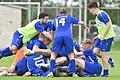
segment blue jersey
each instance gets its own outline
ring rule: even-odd
[[[36,22],[35,27],[36,30],[40,32],[44,31],[48,31],[49,32],[53,30],[54,32],[55,30],[55,28],[53,26],[53,21],[52,20],[48,20],[45,24],[41,24],[41,22],[40,21]]]
[[[100,21],[106,24],[107,23],[111,20],[110,19],[107,13],[106,12],[101,10],[98,15],[99,16],[97,16]]]
[[[43,55],[39,54],[32,54],[28,56],[26,56],[26,57],[28,64],[27,62],[28,66],[27,64],[29,70],[32,74],[32,76],[36,76],[37,75],[42,76],[43,74],[43,72],[41,68],[40,69],[40,65],[41,63],[46,64],[47,62],[47,57]],[[31,50],[32,50],[33,46],[36,45],[41,49],[47,49],[47,45],[45,45],[40,41],[39,41],[37,36],[35,37],[27,44],[27,48]]]
[[[95,54],[94,54],[92,49],[87,49],[83,51],[83,53],[85,57],[85,59],[87,62],[98,63],[98,59]]]
[[[56,29],[55,36],[53,37],[58,37],[65,36],[72,37],[72,32],[71,27],[72,29],[72,24],[78,24],[79,23],[79,19],[75,18],[76,17],[66,16],[59,16],[54,20],[53,25],[54,25]]]
[[[38,36],[35,36],[31,41],[26,44],[28,45],[26,45],[28,49],[32,50],[34,45],[36,45],[41,49],[47,49],[47,45],[45,45],[40,41],[38,40]]]
[[[30,72],[31,72],[32,76],[39,76],[37,75],[42,76],[43,75],[43,71],[40,67],[41,62],[42,64],[46,64],[47,62],[47,57],[44,56],[39,54],[32,54],[28,56],[26,56],[27,61],[27,65]]]
[[[55,31],[55,27],[53,25],[53,21],[52,20],[48,20],[45,24],[43,24],[45,31],[49,32],[54,31]]]
[[[102,71],[102,67],[101,64],[98,63],[98,60],[95,54],[94,54],[92,49],[87,49],[83,51],[83,53],[86,59],[85,60],[85,68],[83,70],[84,72],[84,76],[91,77],[89,76],[100,75]]]

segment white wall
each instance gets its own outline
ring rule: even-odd
[[[11,42],[13,33],[17,28],[21,27],[21,10],[22,9],[18,8],[7,6],[0,5],[0,48],[2,48],[6,46],[9,46]]]

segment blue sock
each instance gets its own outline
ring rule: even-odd
[[[113,60],[110,56],[108,59],[108,62]]]
[[[11,52],[9,47],[5,47],[7,48],[0,50],[1,55],[4,57],[11,56],[12,54],[12,52]]]
[[[70,72],[75,73],[76,73],[76,68],[75,59],[71,59],[73,60],[70,60],[69,67]]]
[[[110,75],[109,74],[108,70],[109,71],[107,68],[105,71],[104,69],[104,74]]]
[[[55,59],[51,59],[50,62],[50,72],[54,72],[55,66],[56,64]]]

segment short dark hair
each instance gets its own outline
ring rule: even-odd
[[[92,8],[99,8],[99,6],[98,2],[92,1],[90,2],[89,2],[87,6],[89,9]]]
[[[83,44],[88,44],[92,45],[92,40],[90,39],[85,39],[87,40],[83,40],[82,43]]]
[[[66,8],[61,8],[59,11],[60,14],[67,14],[67,12],[68,12]]]
[[[47,13],[43,12],[42,11],[39,15],[39,19],[46,17],[44,16],[49,16]]]

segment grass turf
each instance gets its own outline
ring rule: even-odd
[[[110,57],[114,58],[115,62],[115,67],[113,70],[110,66],[109,70],[110,68],[110,77],[104,77],[106,78],[101,77],[103,78],[97,77],[80,77],[76,78],[72,77],[55,77],[51,78],[37,77],[29,77],[15,76],[0,76],[0,80],[120,80],[120,62],[119,64],[120,58],[120,43],[119,46],[116,42],[114,46],[113,44],[113,47],[109,55]],[[0,66],[10,66],[15,56],[9,56],[11,57],[7,57],[0,60]],[[99,60],[101,64],[101,60],[99,58]]]

